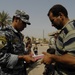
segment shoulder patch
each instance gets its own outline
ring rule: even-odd
[[[6,47],[7,41],[5,36],[0,36],[0,49],[2,49],[5,45]]]

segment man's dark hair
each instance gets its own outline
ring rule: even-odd
[[[60,12],[64,14],[64,16],[68,18],[68,13],[65,7],[59,4],[57,4],[53,6],[49,11],[47,15],[48,17],[50,14],[50,12],[52,12],[54,16],[59,16],[60,14]]]

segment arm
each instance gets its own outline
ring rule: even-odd
[[[51,59],[52,59],[57,62],[63,63],[71,65],[75,65],[75,57],[69,54],[65,54],[60,56],[56,55],[51,55]]]
[[[6,53],[1,56],[3,57],[0,57],[0,65],[2,66],[3,65],[7,65],[5,66],[12,69],[17,63],[19,59],[24,60],[28,63],[32,61],[35,62],[34,58],[30,57],[32,56],[26,55],[18,56],[18,55],[7,53]]]
[[[72,30],[68,32],[67,35],[65,35],[63,39],[62,38],[63,42],[62,45],[63,43],[63,48],[59,50],[61,50],[65,52],[67,53],[59,56],[60,55],[53,55],[52,58],[53,59],[58,62],[71,65],[75,65],[75,30]],[[59,44],[58,43],[58,45],[59,45]]]
[[[34,58],[33,58],[29,55],[20,55],[19,54],[18,59],[22,59],[27,62],[28,62],[28,63],[32,61],[35,62]]]
[[[63,43],[64,47],[62,50],[62,51],[66,51],[66,54],[61,55],[57,55],[44,53],[45,54],[45,58],[43,59],[45,63],[49,63],[53,60],[56,62],[62,63],[70,65],[75,65],[75,30],[70,32],[66,35],[66,36]],[[47,62],[48,61],[50,62]]]
[[[49,64],[53,61],[62,63],[66,63],[64,64],[75,66],[75,57],[69,54],[60,55],[59,57],[59,55],[51,54],[44,52],[42,53],[45,55],[42,62],[48,64]]]

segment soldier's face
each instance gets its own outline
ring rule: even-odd
[[[24,30],[25,27],[26,29],[26,23],[21,20],[18,20],[17,25],[17,30],[20,31]]]

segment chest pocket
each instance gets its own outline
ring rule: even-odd
[[[21,53],[19,54],[24,53],[24,46],[23,42],[19,37],[15,36],[13,40],[12,39],[13,51],[14,53],[18,54]]]
[[[21,36],[17,33],[15,33],[15,32],[11,30],[11,32],[7,34],[6,32],[6,36],[8,37],[8,44],[9,50],[8,48],[8,53],[19,54],[23,54],[24,52],[24,47],[23,40],[22,36]]]

